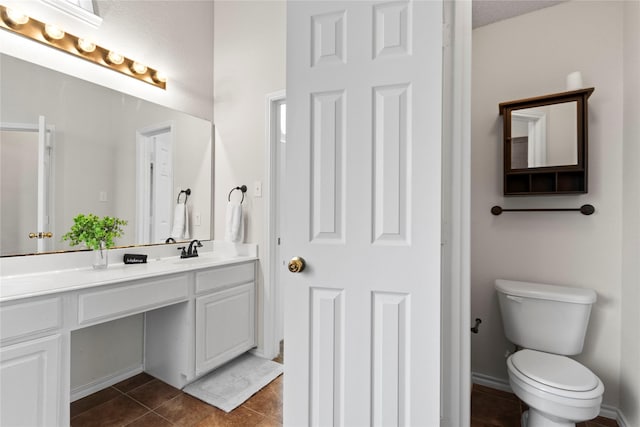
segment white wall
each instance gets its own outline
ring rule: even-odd
[[[505,351],[513,349],[504,337],[493,281],[498,278],[515,279],[592,288],[599,294],[593,311],[583,353],[576,358],[596,373],[605,383],[604,403],[617,406],[620,400],[621,306],[622,207],[623,123],[623,2],[571,1],[473,30],[471,229],[471,317],[484,319],[479,334],[472,337],[472,371],[506,381]],[[581,70],[586,87],[596,87],[589,104],[589,194],[576,196],[503,197],[502,192],[502,121],[497,106],[501,102],[564,91],[566,74]],[[490,214],[491,206],[545,208],[578,207],[586,203],[594,204],[596,211],[591,217],[571,212],[503,213],[500,217]]]
[[[71,364],[70,383],[72,391],[111,376],[141,369],[143,349],[144,325],[140,316],[132,316],[124,318],[71,332]]]
[[[286,47],[286,5],[284,1],[216,1],[214,13],[214,76],[215,102],[214,106],[216,134],[215,149],[215,167],[214,236],[219,239],[224,238],[225,212],[229,189],[245,184],[248,188],[244,203],[244,212],[247,218],[245,233],[245,242],[259,244],[259,256],[266,250],[265,229],[266,206],[269,194],[266,184],[267,177],[265,156],[267,146],[265,112],[267,94],[285,89]],[[262,307],[265,290],[262,269],[260,265],[260,279],[258,287],[258,320],[263,318]],[[264,191],[261,198],[254,197],[253,184],[258,181],[262,182]],[[259,334],[258,344],[262,347],[262,334]],[[239,192],[234,192],[234,197],[239,197]]]
[[[167,91],[162,90],[136,80],[5,31],[0,31],[0,52],[4,53],[96,83],[178,110],[209,120],[213,120],[213,1],[134,0],[120,1],[98,0],[98,9],[104,21],[99,29],[93,29],[55,14],[40,2],[33,1],[9,0],[2,3],[8,5],[15,4],[26,12],[43,21],[64,22],[67,31],[77,36],[91,36],[102,46],[120,51],[126,56],[139,60],[168,74]],[[102,358],[99,348],[84,340],[86,335],[77,335],[73,347],[87,349],[82,355],[75,353],[77,370],[73,372],[74,386],[85,384],[106,372],[114,374],[133,366],[140,366],[142,359],[142,351],[130,352],[122,349],[140,348],[142,324],[142,316],[135,316],[132,321],[136,326],[124,321],[110,324],[109,334],[92,337],[107,342],[110,337],[118,337],[118,345],[110,347],[112,357]],[[94,370],[82,368],[98,360],[105,363]],[[87,363],[83,364],[77,360],[81,355]]]
[[[624,120],[623,227],[622,290],[622,304],[621,335],[622,351],[620,390],[620,407],[626,417],[627,426],[640,426],[640,309],[640,263],[640,188],[640,34],[640,1],[625,1],[624,12]]]

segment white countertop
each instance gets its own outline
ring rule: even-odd
[[[205,268],[215,267],[250,261],[257,259],[256,253],[249,252],[245,254],[237,255],[232,254],[227,251],[214,251],[208,252],[201,252],[198,257],[182,259],[178,256],[151,259],[145,264],[136,264],[110,263],[106,269],[99,270],[93,269],[91,265],[81,268],[72,268],[24,274],[7,275],[0,277],[0,302],[70,291],[135,280],[182,273]]]

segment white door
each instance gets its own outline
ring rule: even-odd
[[[171,214],[177,195],[173,193],[173,178],[172,125],[162,124],[137,131],[137,158],[136,211],[137,236],[136,243],[140,244],[157,243],[162,243],[170,236],[171,228]]]
[[[288,258],[299,256],[307,262],[303,272],[285,275],[285,345],[284,424],[292,426],[438,426],[440,422],[440,247],[441,225],[442,9],[441,1],[346,2],[289,1],[287,13],[287,183],[283,254]]]
[[[53,231],[51,216],[52,206],[51,194],[52,184],[51,161],[53,144],[52,139],[53,127],[47,128],[45,116],[40,116],[37,124],[16,124],[4,123],[0,124],[0,173],[1,195],[0,228],[2,237],[2,255],[32,253],[49,251],[53,249],[52,243]]]
[[[152,221],[153,227],[151,243],[162,243],[170,236],[171,230],[171,226],[170,219],[173,195],[172,191],[173,183],[173,169],[171,137],[170,131],[153,136],[155,159],[153,171],[153,178],[152,193],[153,197],[152,212]]]

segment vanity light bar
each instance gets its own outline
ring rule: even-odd
[[[4,6],[0,5],[0,28],[4,29],[65,52],[75,56],[129,76],[162,89],[166,89],[166,76],[160,72],[134,60],[125,57],[115,51],[111,51],[95,44],[92,41],[74,36],[65,32],[61,29],[52,25],[41,22]]]

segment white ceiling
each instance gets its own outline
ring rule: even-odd
[[[473,0],[472,7],[472,24],[473,28],[480,27],[495,22],[534,11],[540,9],[558,4],[565,0]]]

